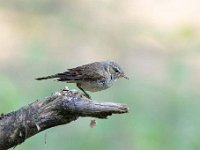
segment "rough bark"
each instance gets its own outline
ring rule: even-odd
[[[23,107],[16,111],[6,114],[2,114],[0,117],[0,150],[4,150],[9,148],[14,147],[24,142],[28,138],[46,129],[56,126],[69,123],[72,121],[76,120],[80,117],[87,117],[106,118],[112,114],[116,114],[127,113],[128,109],[127,105],[120,104],[108,102],[99,103],[88,99],[83,95],[77,92],[72,91],[65,89],[58,92],[56,92],[50,96],[45,98],[41,100],[38,100],[32,103],[27,106]]]

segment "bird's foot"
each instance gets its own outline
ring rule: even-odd
[[[77,84],[77,87],[85,94],[83,95],[89,99],[91,99],[90,95],[82,88],[80,84]]]
[[[91,96],[87,93],[85,91],[84,96],[87,97],[89,99],[91,99]]]

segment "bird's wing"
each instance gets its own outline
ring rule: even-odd
[[[105,69],[102,65],[96,64],[94,62],[93,67],[86,65],[85,65],[78,67],[70,69],[69,68],[66,72],[60,73],[58,75],[58,79],[59,77],[58,81],[64,81],[71,82],[75,82],[80,80],[85,81],[89,81],[104,80],[106,76],[105,71],[102,69]]]
[[[90,81],[95,80],[93,81],[99,80],[103,80],[105,77],[105,71],[102,69],[105,69],[100,67],[102,66],[98,66],[98,63],[97,66],[93,67],[87,66],[87,65],[75,68],[69,69],[69,72],[72,72],[73,74],[75,73],[78,79],[81,79],[86,81],[88,80]]]

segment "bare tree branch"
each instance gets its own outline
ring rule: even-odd
[[[88,99],[80,93],[71,91],[67,89],[64,89],[51,95],[51,96],[47,97],[42,100],[38,101],[38,100],[27,106],[23,107],[16,111],[3,115],[1,115],[0,120],[0,150],[4,150],[18,145],[23,142],[28,138],[46,129],[56,126],[69,123],[72,121],[76,120],[80,117],[87,117],[106,118],[112,114],[116,114],[127,113],[128,109],[127,105],[120,104],[109,102],[100,103]]]

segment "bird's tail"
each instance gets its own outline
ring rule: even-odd
[[[51,75],[49,76],[36,78],[36,80],[45,80],[53,78],[57,78],[58,77],[56,73],[55,75]]]

